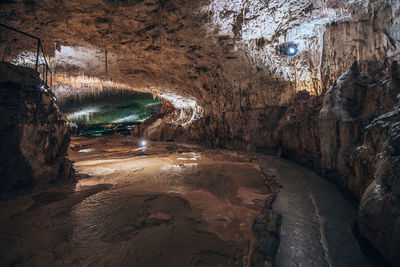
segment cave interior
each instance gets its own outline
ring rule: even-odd
[[[2,0],[0,6],[0,266],[197,266],[400,266],[400,0],[88,0]]]

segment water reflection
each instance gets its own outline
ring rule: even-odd
[[[92,134],[113,133],[117,131],[131,131],[134,127],[160,110],[162,104],[159,99],[154,99],[151,94],[138,93],[133,91],[116,90],[116,91],[109,90],[102,93],[92,95],[90,94],[79,96],[71,96],[58,102],[61,111],[66,114],[74,134]]]

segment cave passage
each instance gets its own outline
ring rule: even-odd
[[[284,185],[273,207],[283,215],[276,266],[375,266],[363,256],[351,229],[357,211],[343,197],[335,186],[302,167],[275,157],[251,153],[206,149],[199,146],[144,141],[131,136],[110,136],[98,138],[73,137],[71,144],[71,155],[79,180],[75,185],[66,185],[19,197],[14,200],[2,203],[2,210],[0,242],[2,246],[3,262],[11,264],[17,260],[19,264],[27,266],[42,265],[51,266],[55,265],[176,266],[256,266],[259,262],[260,255],[274,256],[257,242],[258,235],[270,237],[279,234],[279,218],[268,207],[278,186],[269,179],[275,179]],[[277,239],[269,246],[278,246]],[[266,215],[267,221],[260,220]]]
[[[0,266],[154,266],[331,267],[400,266],[400,0],[89,0],[1,0],[0,5]]]
[[[283,186],[274,204],[274,209],[283,215],[280,236],[280,246],[276,260],[276,266],[385,266],[374,251],[366,249],[354,234],[354,223],[357,213],[356,209],[335,185],[312,172],[294,163],[273,157],[266,157],[267,166],[274,167],[276,178]]]
[[[262,180],[263,173],[258,164],[235,152],[212,150],[193,145],[183,145],[171,143],[144,142],[131,136],[109,136],[100,138],[73,137],[71,156],[79,179],[75,185],[67,185],[41,191],[2,203],[0,243],[3,263],[30,266],[40,265],[49,266],[59,265],[142,266],[249,266],[256,240],[251,229],[256,216],[262,216],[264,204],[274,190]]]

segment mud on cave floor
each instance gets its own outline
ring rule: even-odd
[[[98,139],[73,138],[71,145],[71,156],[79,178],[75,185],[65,185],[18,197],[13,200],[0,203],[0,259],[4,265],[41,266],[67,265],[72,266],[231,266],[263,266],[266,260],[270,261],[277,248],[278,216],[268,211],[277,189],[266,177],[263,169],[252,159],[234,152],[207,149],[197,146],[169,143],[152,142],[140,147],[138,140],[130,137],[112,136]],[[277,238],[268,238],[266,231],[272,233]],[[270,251],[260,251],[264,248]]]

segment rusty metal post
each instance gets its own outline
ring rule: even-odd
[[[41,43],[40,39],[39,38],[37,47],[36,62],[36,71],[38,71],[39,56]]]

